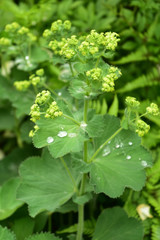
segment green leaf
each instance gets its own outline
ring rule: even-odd
[[[24,92],[17,91],[13,86],[12,82],[9,82],[8,79],[4,78],[5,77],[0,76],[0,99],[6,99],[10,100],[14,108],[15,106],[16,110],[16,114],[18,118],[24,115],[24,114],[28,114],[30,112],[30,108],[34,102],[35,98],[34,94],[32,94],[28,91]]]
[[[111,106],[110,107],[108,113],[111,115],[117,116],[118,115],[119,103],[117,95],[115,93],[114,99]]]
[[[1,225],[0,228],[0,239],[5,240],[16,240],[15,235],[10,231],[6,228],[3,228]]]
[[[12,177],[14,177],[18,176],[18,168],[21,162],[28,157],[33,154],[38,154],[38,153],[35,148],[31,147],[33,146],[27,146],[26,144],[26,146],[20,149],[18,148],[13,149],[13,151],[5,157],[4,157],[2,161],[0,161],[0,173],[1,171],[0,178],[0,185],[4,183],[4,182],[8,180]]]
[[[6,219],[7,218],[13,214],[19,207],[23,205],[23,202],[16,199],[16,192],[18,187],[20,183],[20,182],[19,178],[14,178],[12,179],[11,179],[5,183],[0,187],[0,220]]]
[[[107,209],[102,212],[97,221],[95,229],[95,232],[93,236],[93,240],[107,240],[105,239],[112,240],[142,240],[143,238],[143,230],[141,222],[140,222],[133,218],[128,218],[126,212],[125,214],[124,210],[119,207],[115,207],[111,209]]]
[[[31,61],[36,62],[34,63],[39,63],[43,62],[47,60],[49,60],[49,58],[50,58],[48,53],[46,52],[48,51],[46,51],[40,47],[36,45],[34,45],[33,47],[32,45],[31,51],[31,55],[30,57]]]
[[[116,64],[124,64],[132,62],[142,61],[146,59],[147,57],[146,58],[147,52],[147,50],[145,46],[143,46],[139,48],[134,52],[132,52],[128,55],[121,58],[121,59],[114,62]]]
[[[18,189],[18,198],[26,202],[29,206],[29,211],[31,216],[33,217],[39,213],[45,210],[52,212],[56,210],[59,207],[70,199],[75,191],[73,183],[62,163],[59,159],[53,159],[48,151],[44,151],[43,158],[37,157],[31,157],[24,161],[20,167],[20,175],[22,179],[22,183]],[[69,167],[71,163],[70,164],[69,158],[66,163]],[[72,174],[75,178],[75,174],[73,171]]]
[[[50,233],[41,233],[39,234],[38,234],[31,236],[30,237],[25,239],[26,240],[63,240],[61,238],[57,237],[54,235]]]
[[[63,156],[68,153],[71,152],[78,152],[82,150],[83,144],[84,139],[85,141],[84,131],[80,126],[71,120],[64,117],[57,117],[59,118],[51,119],[44,119],[37,121],[37,125],[39,126],[39,130],[38,130],[33,138],[33,142],[36,147],[39,148],[46,146],[48,146],[49,150],[53,157],[57,158]],[[53,138],[53,140],[50,144],[48,140],[49,137]],[[64,137],[60,137],[61,132],[63,136],[63,132],[64,133]]]
[[[118,129],[120,129],[120,124],[119,119],[112,116],[106,115],[104,118],[105,122],[104,131],[99,137],[95,138],[94,142],[95,148],[98,152],[92,159],[90,175],[91,177],[91,182],[95,187],[96,193],[103,192],[109,196],[113,198],[118,197],[124,192],[125,187],[129,187],[137,191],[138,191],[144,186],[145,182],[145,173],[144,168],[151,166],[151,156],[140,144],[140,138],[133,132],[129,130],[122,130],[118,133]],[[102,145],[108,139],[108,143],[104,146]],[[109,142],[109,138],[113,139]]]
[[[124,86],[117,91],[119,93],[123,93],[131,91],[139,88],[143,88],[148,86],[150,86],[148,87],[157,85],[160,83],[157,81],[159,74],[157,68],[153,67],[155,68],[152,68],[148,74],[144,75],[141,76],[130,82],[129,82]]]
[[[5,108],[1,108],[0,111],[0,118],[1,116],[0,125],[0,130],[12,130],[14,128],[15,124],[15,118],[10,107],[5,106],[7,107]]]
[[[32,234],[34,229],[35,223],[34,219],[30,218],[32,217],[27,216],[26,217],[15,219],[14,223],[12,227],[12,229],[16,235],[16,239],[19,240],[23,240],[27,237],[28,237]]]
[[[101,136],[104,131],[105,124],[104,119],[102,115],[94,115],[94,117],[89,121],[86,129],[90,137],[97,137]]]

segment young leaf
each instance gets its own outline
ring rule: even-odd
[[[92,240],[107,240],[105,239],[114,240],[142,240],[143,238],[143,230],[142,225],[140,222],[133,218],[128,218],[126,212],[125,214],[124,210],[119,207],[115,207],[111,209],[107,209],[102,212],[97,221],[94,234]]]
[[[7,240],[16,240],[15,235],[10,231],[6,228],[3,228],[1,225],[0,227],[0,239],[4,240],[2,239]]]
[[[0,187],[0,220],[1,220],[5,219],[13,214],[19,207],[23,205],[23,202],[16,199],[16,192],[20,182],[19,178],[14,178],[12,179],[11,179],[5,183]]]
[[[106,115],[104,119],[105,121],[105,130],[101,136],[97,137],[94,142],[97,153],[91,159],[91,169],[90,174],[91,178],[91,182],[95,187],[96,193],[103,192],[113,198],[120,196],[123,192],[125,187],[129,187],[133,189],[138,191],[144,186],[145,180],[145,173],[144,168],[150,166],[151,166],[151,156],[140,144],[140,139],[135,133],[128,130],[120,130],[117,132],[119,128],[119,122],[118,118],[113,117]],[[108,142],[105,146],[101,145],[108,139]],[[110,142],[109,139],[109,138],[114,136]]]
[[[24,240],[24,239],[32,234],[34,229],[35,223],[34,219],[30,218],[32,217],[27,216],[26,217],[15,219],[14,223],[12,227],[13,232],[16,234],[16,240]]]
[[[48,151],[44,151],[43,158],[37,157],[31,157],[26,160],[22,164],[20,168],[20,173],[22,180],[22,182],[18,190],[18,198],[28,203],[30,215],[33,217],[39,213],[45,210],[52,212],[70,199],[74,193],[75,189],[72,180],[68,174],[62,163],[59,159],[53,159]],[[67,165],[71,164],[68,160]],[[76,173],[72,173],[73,177]]]
[[[116,94],[115,93],[114,99],[111,106],[110,107],[108,113],[111,115],[117,116],[118,115],[118,111],[119,105],[118,107],[119,103],[118,98]]]

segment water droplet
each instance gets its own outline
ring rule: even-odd
[[[115,146],[117,149],[121,147],[120,146],[119,144],[115,144],[117,145]]]
[[[107,143],[110,144],[112,142],[110,141]]]
[[[52,143],[54,141],[53,137],[48,137],[47,139],[47,143]]]
[[[147,162],[143,160],[142,162],[141,160],[141,164],[143,167],[147,167],[148,166]]]
[[[111,148],[107,147],[103,150],[103,154],[102,155],[103,157],[109,155],[110,153],[110,149]]]
[[[127,160],[131,159],[131,156],[130,155],[127,155],[126,159],[129,159]]]
[[[84,131],[87,126],[87,123],[83,121],[82,121],[80,126]]]
[[[134,144],[130,141],[129,143],[128,141],[128,145],[130,145],[130,146]]]
[[[28,60],[29,60],[29,56],[25,56],[25,59]]]
[[[67,132],[65,131],[60,131],[58,134],[59,137],[63,137],[67,136]]]
[[[60,92],[58,92],[58,96],[61,96],[63,94]]]
[[[71,138],[73,138],[77,136],[77,134],[75,133],[70,133],[67,135]]]

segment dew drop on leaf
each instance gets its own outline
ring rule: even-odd
[[[119,143],[118,145],[117,143],[115,147],[118,149],[120,147]]]
[[[107,147],[103,150],[103,154],[102,155],[103,157],[109,155],[110,153],[110,149],[111,148]]]
[[[80,126],[84,131],[87,126],[87,123],[83,121],[82,121]]]
[[[25,56],[25,59],[28,60],[29,60],[29,56]]]
[[[146,166],[148,165],[146,161],[142,160],[144,161],[141,161],[141,165],[144,167],[148,167]]]
[[[126,158],[127,160],[131,159],[131,156],[129,155],[128,154]]]
[[[77,134],[75,133],[70,133],[67,135],[71,138],[73,138],[77,136]]]
[[[48,137],[47,139],[47,143],[52,143],[54,141],[53,137]]]
[[[58,92],[58,96],[61,96],[63,94],[60,92]]]
[[[128,141],[128,145],[130,145],[130,146],[134,144],[130,141],[129,143]]]
[[[67,136],[67,132],[65,131],[59,131],[59,132],[57,136],[59,137],[63,137]]]

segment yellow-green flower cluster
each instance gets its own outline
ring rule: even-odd
[[[66,57],[67,59],[71,59],[76,53],[76,51],[75,50],[78,43],[78,41],[75,35],[71,36],[71,38],[66,38],[68,39],[62,38],[61,41],[59,41],[55,40],[50,42],[49,45],[49,46],[54,52],[56,54]]]
[[[36,98],[35,103],[40,105],[44,104],[50,99],[51,93],[47,90],[43,90],[43,91],[37,94]]]
[[[94,68],[86,72],[86,76],[88,77],[92,77],[90,78],[94,80],[99,80],[101,76],[102,72],[103,71],[99,68]]]
[[[127,105],[128,106],[133,109],[137,109],[139,107],[140,103],[141,102],[137,101],[135,97],[127,96],[129,97],[126,97],[125,101]]]
[[[64,30],[70,30],[71,26],[71,22],[68,20],[67,20],[63,22],[61,21],[63,20],[58,20],[54,22],[53,22],[51,26],[51,29],[46,29],[43,33],[43,37],[47,38],[51,36],[56,33],[60,32]]]
[[[6,32],[12,35],[14,43],[15,42],[17,41],[19,36],[21,37],[22,36],[28,37],[28,40],[32,41],[36,41],[36,39],[37,39],[35,35],[34,35],[30,32],[29,28],[22,26],[21,26],[16,22],[12,22],[14,23],[8,24],[5,26],[5,32]]]
[[[153,103],[151,103],[149,107],[146,108],[146,113],[151,114],[154,116],[158,116],[160,113],[159,109],[157,104]]]
[[[29,88],[29,87],[31,83],[27,80],[23,80],[25,81],[18,81],[14,82],[14,85],[18,91],[24,91]]]
[[[36,74],[32,74],[29,78],[29,80],[20,81],[16,81],[14,82],[14,86],[15,86],[17,90],[21,91],[25,91],[31,84],[34,86],[35,86],[41,82],[41,76],[42,78],[44,74],[44,70],[42,69],[38,69],[36,72]]]
[[[103,77],[102,82],[102,91],[107,92],[113,92],[114,90],[115,82],[114,84],[115,80],[116,80],[120,77],[118,76],[121,75],[120,69],[119,71],[118,68],[114,67],[110,67],[109,71],[109,75],[108,73],[107,75]],[[118,71],[118,75],[117,73]]]
[[[31,130],[29,133],[29,137],[33,137],[39,128],[36,124],[34,127],[34,130]]]
[[[54,32],[60,31],[64,29],[69,30],[71,27],[71,22],[68,20],[64,21],[64,22],[63,24],[62,20],[58,20],[54,22],[53,22],[51,26],[51,31]]]
[[[56,102],[54,100],[50,105],[46,112],[45,116],[46,118],[50,118],[54,119],[55,117],[62,116],[63,112],[62,114],[62,111],[59,110],[59,107],[58,107]]]
[[[100,34],[98,33],[94,30],[92,30],[90,34],[86,36],[85,40],[80,44],[78,48],[82,55],[85,56],[89,54],[95,55],[94,54],[98,52],[100,51],[98,50],[106,50],[104,49],[111,50],[115,50],[115,49],[117,46],[117,44],[120,39],[118,38],[118,34],[114,32],[112,33],[113,32],[100,33]]]
[[[8,24],[5,26],[5,31],[8,32],[12,32],[13,33],[17,31],[20,27],[20,25],[16,22],[12,22],[14,23]]]
[[[33,86],[35,86],[40,83],[40,77],[35,75],[36,74],[32,74],[29,78],[29,79]]]
[[[140,137],[142,137],[146,134],[147,134],[150,129],[150,126],[142,120],[140,119],[139,119],[136,124],[136,131]]]
[[[1,38],[0,39],[0,46],[10,46],[11,44],[11,40],[7,38],[3,37]]]
[[[83,56],[88,56],[86,55],[91,54],[93,55],[99,51],[99,49],[96,45],[95,43],[90,43],[86,41],[83,41],[78,47],[78,49]]]
[[[38,103],[37,105],[36,103],[32,105],[30,113],[31,119],[30,120],[34,122],[35,122],[40,119],[40,106],[39,108]]]

